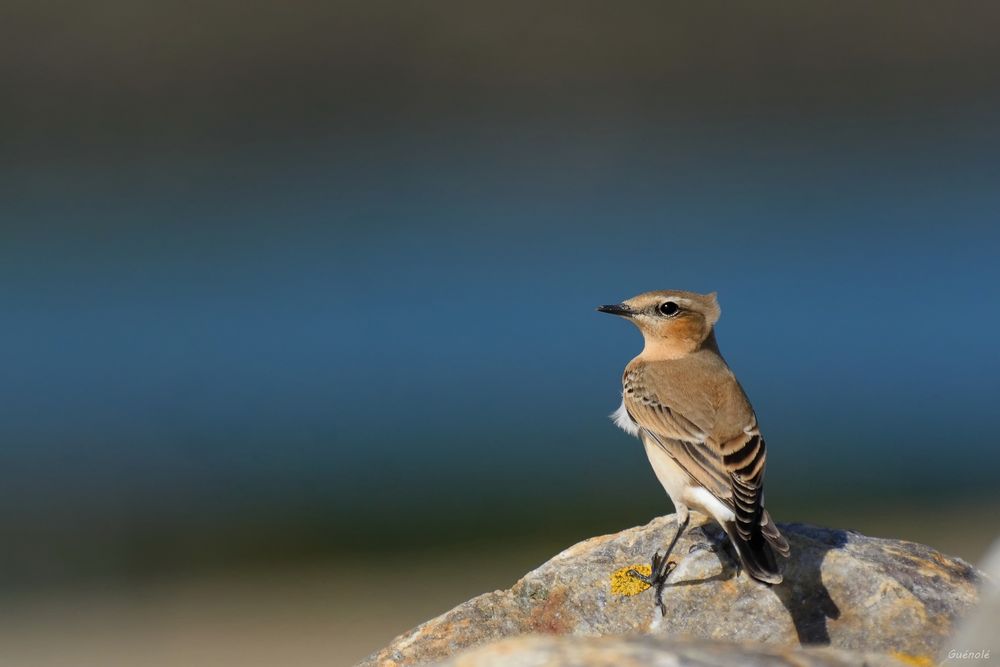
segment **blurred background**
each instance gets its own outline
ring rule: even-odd
[[[975,562],[999,531],[994,430],[1000,373],[996,342],[1000,288],[1000,47],[997,5],[965,2],[550,3],[260,2],[14,2],[0,6],[0,201],[0,340],[4,361],[0,381],[0,663],[14,665],[351,664],[404,630],[476,594],[508,585],[576,540],[637,525],[672,509],[636,442],[612,426],[622,367],[642,346],[636,330],[593,309],[650,289],[718,290],[722,304],[719,343],[753,400],[769,443],[768,504],[779,521],[802,521],[921,541]]]

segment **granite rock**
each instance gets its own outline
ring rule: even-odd
[[[462,650],[521,635],[570,635],[588,637],[652,635],[677,641],[706,640],[760,644],[783,649],[815,646],[896,657],[912,664],[931,664],[961,616],[977,602],[981,574],[969,564],[916,543],[868,537],[854,532],[791,524],[781,526],[793,553],[783,564],[784,583],[774,586],[762,584],[739,572],[719,527],[695,513],[690,526],[672,556],[678,563],[663,594],[666,617],[654,608],[651,590],[630,596],[614,594],[609,587],[612,575],[621,568],[644,563],[674,533],[674,515],[657,518],[644,526],[586,540],[563,551],[519,580],[512,588],[478,596],[396,638],[390,645],[368,657],[361,665],[412,665],[436,663],[455,656]],[[690,549],[696,544],[720,544],[716,551]]]
[[[898,659],[889,656],[860,654],[840,649],[824,648],[793,648],[703,640],[675,641],[664,637],[648,636],[626,637],[526,636],[506,639],[462,652],[457,656],[439,664],[439,667],[523,667],[527,665],[551,667],[857,667],[903,667],[914,663],[906,658]]]
[[[980,564],[983,575],[983,581],[980,587],[980,603],[962,619],[953,638],[946,642],[939,655],[942,665],[951,665],[987,662],[1000,656],[1000,645],[997,641],[998,630],[1000,630],[1000,540],[998,538]]]

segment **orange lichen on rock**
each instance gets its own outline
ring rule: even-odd
[[[624,567],[614,571],[610,576],[610,589],[613,594],[628,596],[635,595],[644,591],[650,587],[650,585],[630,575],[628,570],[634,570],[646,576],[651,575],[651,566],[648,564],[638,564]]]
[[[902,663],[907,665],[911,665],[915,667],[932,667],[936,664],[934,660],[926,656],[912,655],[897,651],[890,652],[890,654],[893,658]]]

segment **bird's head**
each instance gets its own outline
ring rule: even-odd
[[[627,318],[639,328],[645,338],[646,346],[643,355],[662,358],[677,358],[700,348],[709,340],[714,346],[713,327],[721,313],[715,292],[705,295],[691,292],[672,290],[663,290],[644,293],[626,300],[619,304],[599,306],[597,310]]]

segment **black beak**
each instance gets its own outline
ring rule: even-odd
[[[597,311],[625,317],[630,317],[636,313],[628,306],[623,304],[614,304],[612,305],[602,305],[597,307]]]

